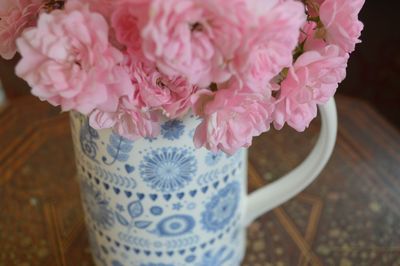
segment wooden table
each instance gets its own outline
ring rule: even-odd
[[[332,158],[320,177],[304,192],[289,202],[265,215],[252,224],[248,230],[248,250],[244,266],[282,265],[400,265],[400,134],[367,105],[354,99],[338,98],[339,122],[338,141]],[[27,265],[92,265],[81,210],[67,115],[31,97],[25,97],[15,101],[0,113],[0,266]],[[255,140],[250,152],[250,189],[254,189],[274,180],[297,165],[307,154],[316,140],[319,128],[319,121],[315,121],[303,135],[286,128],[280,132],[271,131]]]

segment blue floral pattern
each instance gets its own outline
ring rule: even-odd
[[[183,135],[185,126],[184,126],[182,121],[178,120],[170,120],[166,122],[161,126],[161,134],[165,139],[172,140],[176,140],[180,138]]]
[[[228,252],[228,248],[225,246],[221,247],[214,255],[212,250],[210,250],[203,255],[202,261],[196,266],[224,266],[224,265],[228,266],[228,264],[224,264],[232,259],[234,255],[233,251]],[[233,264],[229,264],[229,265],[230,266]]]
[[[239,209],[245,175],[242,166],[246,163],[243,152],[230,157],[221,152],[215,153],[202,149],[196,149],[192,139],[197,123],[196,118],[163,122],[162,134],[156,138],[141,139],[130,141],[114,133],[111,129],[98,131],[90,127],[86,118],[80,115],[70,118],[74,125],[73,138],[76,148],[77,161],[85,212],[93,255],[98,265],[121,266],[133,265],[138,266],[226,266],[239,265],[242,257],[244,239],[243,235],[242,213]]]
[[[87,208],[89,214],[92,220],[96,222],[99,225],[106,229],[110,228],[114,225],[115,221],[114,215],[109,205],[109,201],[104,198],[103,197],[100,192],[95,190],[89,183],[83,182],[81,186],[83,198],[83,200]]]
[[[120,224],[130,229],[133,227],[135,227],[139,229],[145,229],[150,226],[153,222],[146,220],[138,220],[136,219],[142,216],[144,212],[143,207],[140,200],[130,202],[127,207],[127,213],[128,211],[129,218],[124,214],[125,210],[126,209],[122,207],[124,206],[117,205],[116,207],[115,214],[116,218],[119,223]]]
[[[156,231],[157,234],[163,237],[174,237],[183,235],[189,233],[194,229],[195,225],[195,221],[193,217],[188,215],[172,215],[160,221],[157,226]]]
[[[98,147],[95,141],[99,139],[99,135],[97,131],[92,128],[89,124],[89,122],[88,118],[85,118],[81,117],[82,121],[81,124],[82,122],[80,133],[80,143],[82,152],[89,158],[93,160],[96,160],[96,158]]]
[[[197,163],[195,158],[190,150],[182,148],[168,147],[154,150],[144,156],[143,161],[140,163],[139,168],[141,176],[146,183],[152,188],[164,192],[173,192],[183,188],[192,180],[197,170]]]
[[[211,201],[206,204],[206,210],[202,214],[201,221],[205,230],[215,232],[224,228],[232,219],[237,209],[239,201],[240,193],[239,182],[232,182],[225,187],[221,190],[213,197],[212,197]]]
[[[109,161],[104,155],[102,159],[103,161],[106,165],[111,165],[115,163],[117,161],[122,162],[126,162],[129,158],[129,152],[132,150],[133,146],[133,142],[115,133],[114,133],[112,134],[111,134],[109,139],[109,143],[107,146],[107,151],[108,155],[112,158]]]
[[[214,166],[220,161],[223,156],[223,151],[222,153],[221,151],[216,153],[212,152],[208,152],[205,159],[205,163],[209,166]]]

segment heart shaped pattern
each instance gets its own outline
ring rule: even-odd
[[[135,169],[134,166],[128,165],[130,164],[125,164],[125,169],[128,174],[132,174],[130,173],[134,172]]]

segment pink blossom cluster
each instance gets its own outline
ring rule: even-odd
[[[112,128],[118,133],[128,138],[155,137],[160,133],[160,122],[166,119],[183,118],[190,110],[202,119],[193,139],[197,148],[204,147],[213,151],[222,150],[230,154],[242,147],[250,147],[253,138],[268,130],[271,124],[280,129],[286,124],[302,132],[317,115],[317,105],[326,103],[334,94],[340,82],[345,78],[348,58],[359,40],[363,25],[357,18],[365,0],[138,0],[69,0],[60,8],[41,9],[36,7],[49,5],[51,1],[27,0],[4,0],[0,6],[0,55],[10,59],[15,52],[15,42],[22,57],[15,72],[30,84],[33,94],[65,111],[76,110],[89,116],[92,127],[99,129]],[[37,21],[31,18],[39,14]]]
[[[14,57],[16,53],[16,45],[15,41],[26,27],[29,27],[34,25],[36,21],[37,17],[42,6],[42,0],[1,0],[0,3],[0,56],[6,59],[10,59]]]

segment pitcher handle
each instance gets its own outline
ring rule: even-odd
[[[321,131],[316,145],[306,159],[292,171],[287,174],[278,180],[265,187],[259,189],[249,195],[247,199],[247,214],[245,217],[245,225],[248,225],[257,218],[265,213],[287,201],[305,189],[320,173],[328,161],[333,151],[335,145],[337,132],[337,113],[334,99],[331,99],[324,105],[319,106],[322,123]]]

